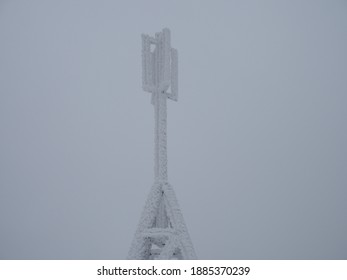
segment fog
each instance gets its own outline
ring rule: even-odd
[[[347,1],[158,1],[0,1],[0,259],[125,259],[135,232],[146,198],[153,183],[154,145],[154,114],[149,94],[141,89],[141,33],[153,35],[165,27],[171,28],[171,44],[179,52],[179,102],[168,101],[168,164],[169,182],[174,186],[196,253],[200,259],[347,259],[347,128]]]

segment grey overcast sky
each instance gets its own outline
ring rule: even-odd
[[[141,33],[153,34],[165,27],[171,28],[172,44],[179,51],[179,101],[168,103],[168,153],[169,181],[174,187],[198,256],[202,259],[347,259],[347,1],[191,1],[139,1],[4,1],[0,2],[0,259],[125,259],[153,180],[153,157],[154,115],[149,94],[141,90]]]

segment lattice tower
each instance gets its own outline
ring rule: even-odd
[[[155,151],[154,174],[154,183],[151,189],[148,197],[128,255],[128,259],[197,259],[188,231],[173,188],[168,182],[167,165],[167,98],[177,101],[178,95],[178,58],[177,49],[171,48],[170,39],[170,30],[166,28],[160,32],[156,33],[154,38],[147,35],[142,35],[142,84],[143,90],[152,93],[151,101],[154,107],[155,123]]]

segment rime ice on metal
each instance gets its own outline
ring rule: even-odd
[[[167,108],[166,104],[167,98],[177,101],[178,95],[178,66],[178,59],[177,50],[171,48],[169,29],[165,28],[162,32],[156,33],[154,38],[147,35],[142,35],[142,86],[144,91],[150,92],[152,96],[151,100],[154,107],[155,117],[155,151],[154,174],[154,184],[147,199],[135,236],[128,255],[128,259],[197,259],[196,255],[191,241],[176,197],[172,186],[168,183],[167,166],[167,139],[166,135],[167,125]]]

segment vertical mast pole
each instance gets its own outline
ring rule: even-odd
[[[167,182],[168,180],[167,167],[167,98],[165,93],[159,92],[158,93],[158,130],[158,146],[159,152],[158,150],[159,160],[159,181],[163,182]]]
[[[156,36],[157,45],[153,55],[154,59],[154,77],[156,86],[155,93],[154,104],[155,118],[155,180],[161,182],[167,182],[168,178],[167,173],[167,95],[165,91],[161,91],[160,86],[164,77],[162,73],[164,67],[164,61],[165,57],[163,57],[160,51],[163,47],[161,40],[162,33],[157,33]]]

